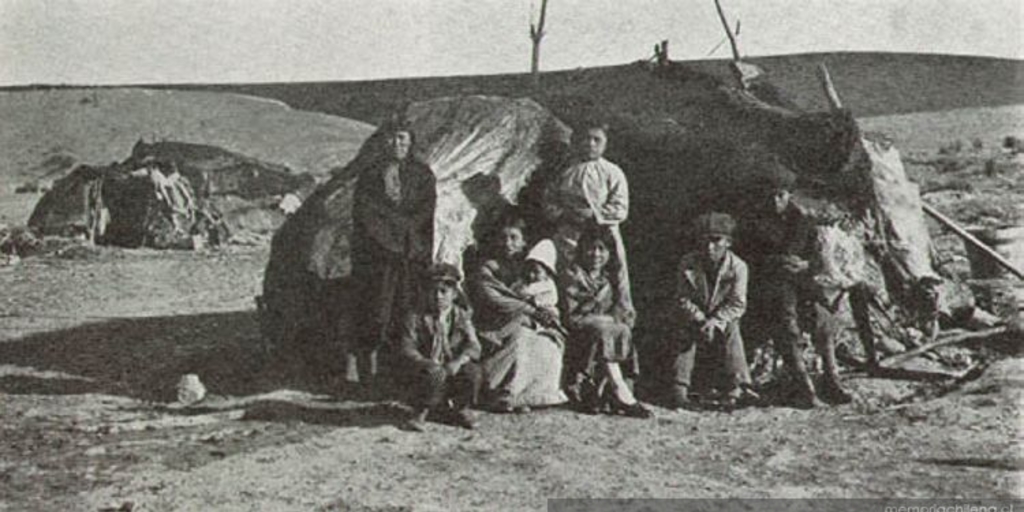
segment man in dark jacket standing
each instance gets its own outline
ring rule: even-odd
[[[420,307],[404,315],[400,335],[400,360],[398,380],[403,383],[415,412],[407,425],[411,430],[423,431],[429,414],[433,412],[448,413],[450,422],[471,430],[475,425],[467,407],[476,404],[482,379],[481,367],[476,363],[480,356],[481,348],[468,311],[456,303],[459,291],[460,272],[452,265],[443,263],[432,266],[428,272],[426,292]],[[449,400],[454,408],[447,408]]]
[[[800,345],[803,332],[802,323],[808,327],[817,352],[822,357],[825,368],[823,397],[838,403],[850,402],[851,396],[840,384],[835,358],[835,337],[838,331],[838,324],[825,299],[823,290],[814,283],[810,262],[814,255],[816,231],[811,218],[791,199],[797,176],[778,162],[770,161],[768,165],[765,181],[761,184],[765,193],[763,204],[744,219],[743,228],[738,238],[742,256],[751,266],[751,306],[746,317],[759,327],[748,332],[765,332],[773,340],[797,386],[797,404],[806,408],[822,405],[804,362]]]
[[[353,322],[357,368],[361,384],[368,385],[389,366],[388,342],[394,339],[397,316],[415,304],[416,281],[432,260],[433,238],[433,219],[436,203],[436,180],[430,168],[413,157],[414,136],[409,125],[404,120],[393,120],[378,133],[379,157],[362,171],[356,184],[353,207],[353,234],[351,242],[352,277],[356,289]]]

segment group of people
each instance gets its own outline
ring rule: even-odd
[[[543,196],[543,216],[554,229],[533,243],[526,220],[513,212],[503,216],[481,245],[480,256],[467,266],[466,276],[454,265],[432,262],[432,214],[437,197],[431,169],[411,156],[415,138],[409,126],[397,121],[380,133],[386,157],[361,174],[354,195],[353,276],[357,289],[355,352],[360,382],[376,387],[375,379],[389,378],[415,409],[408,426],[421,431],[431,417],[468,428],[475,426],[470,407],[517,413],[570,402],[581,411],[649,418],[653,413],[637,399],[630,384],[641,373],[633,336],[636,314],[631,295],[626,248],[619,226],[629,214],[629,187],[622,169],[604,158],[609,127],[597,121],[578,126],[573,135],[574,160],[547,184]],[[851,400],[839,381],[834,358],[834,320],[827,293],[809,283],[813,230],[806,216],[789,198],[797,176],[778,164],[766,173],[765,209],[739,223],[726,213],[707,212],[691,225],[697,249],[681,256],[677,267],[671,331],[671,385],[665,394],[671,407],[687,407],[696,396],[712,395],[732,405],[754,397],[740,323],[751,322],[774,340],[797,383],[797,401],[807,406]],[[799,345],[802,331],[808,327],[825,364],[824,388],[817,390],[805,367]],[[745,251],[743,259],[731,250],[734,238]]]

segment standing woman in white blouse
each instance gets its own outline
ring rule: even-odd
[[[621,168],[603,157],[608,143],[608,125],[602,121],[590,120],[578,126],[573,132],[572,143],[575,154],[574,162],[556,177],[545,192],[544,201],[545,214],[556,226],[555,243],[559,251],[559,261],[564,268],[571,267],[576,251],[577,240],[586,228],[593,225],[605,226],[610,230],[615,241],[615,255],[619,262],[617,280],[618,292],[622,299],[612,316],[631,326],[635,318],[635,310],[632,301],[625,249],[619,225],[628,217],[629,195],[627,180]]]

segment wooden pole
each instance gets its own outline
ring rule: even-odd
[[[972,331],[954,334],[934,342],[894,355],[882,360],[881,364],[887,367],[891,368],[895,365],[908,360],[916,356],[940,347],[993,336],[1007,332],[1008,326],[1000,326],[978,331]]]
[[[843,108],[841,100],[835,88],[827,66],[823,61],[819,65],[819,76],[823,90],[830,106],[833,111],[840,110]]]
[[[531,74],[532,84],[535,90],[539,88],[540,83],[539,72],[540,48],[542,40],[545,35],[544,28],[546,17],[547,0],[542,0],[540,13],[538,22],[535,26],[532,22],[530,28],[530,36],[532,43],[531,68]]]
[[[733,60],[738,62],[740,59],[740,55],[737,42],[733,33],[730,27],[720,3],[720,0],[715,0],[716,8],[724,29],[729,40],[733,55]]]
[[[669,42],[668,40],[663,40],[660,44],[656,46],[657,65],[660,67],[668,64],[669,60],[668,48]]]
[[[950,219],[926,203],[922,203],[922,207],[924,211],[950,229],[961,238],[991,258],[1001,266],[1019,278],[1024,280],[1024,272],[1014,266],[1011,262],[961,227],[954,221]]]

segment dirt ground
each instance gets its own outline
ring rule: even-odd
[[[653,421],[583,415],[560,408],[513,416],[480,413],[480,428],[471,432],[433,423],[429,432],[415,435],[398,427],[407,412],[397,403],[368,401],[345,389],[338,374],[343,362],[337,347],[322,347],[308,355],[269,353],[258,337],[254,308],[269,248],[234,248],[205,254],[79,247],[0,269],[0,465],[0,510],[166,511],[235,510],[408,511],[455,510],[544,510],[547,497],[685,498],[746,497],[1024,498],[1024,431],[1021,420],[1024,374],[1021,339],[1007,339],[1012,350],[981,352],[985,373],[965,383],[889,380],[848,373],[846,380],[859,396],[852,405],[809,411],[780,407],[749,408],[731,412],[672,411],[656,407]],[[950,162],[933,154],[939,143],[921,144],[928,154],[907,157],[908,170],[932,204],[968,225],[1019,220],[1024,189],[1020,161],[989,165],[991,146],[986,138],[985,155],[966,151]],[[192,408],[174,407],[176,381],[185,373],[198,374],[212,395]],[[0,216],[12,224],[23,223],[35,195],[0,195]],[[967,271],[961,244],[936,226],[937,245]]]
[[[314,366],[297,357],[268,356],[259,342],[253,308],[267,254],[265,246],[205,254],[109,249],[77,249],[0,269],[0,428],[0,510],[542,510],[550,497],[1024,497],[1020,406],[1024,384],[1024,358],[998,357],[980,378],[952,390],[918,382],[847,377],[860,398],[852,405],[809,411],[778,407],[721,412],[672,411],[656,408],[655,420],[587,416],[559,408],[522,415],[480,414],[480,428],[471,432],[433,423],[429,432],[417,435],[397,428],[405,412],[398,404],[358,401],[320,372],[339,359],[334,349],[325,348]],[[186,410],[172,407],[176,380],[184,373],[197,373],[214,396]]]

